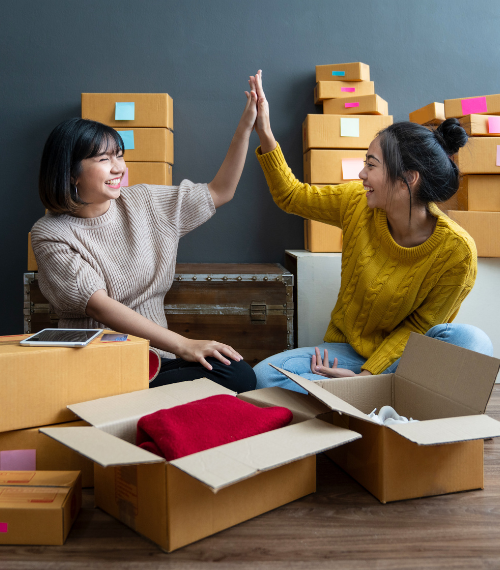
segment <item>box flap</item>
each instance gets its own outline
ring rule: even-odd
[[[94,427],[72,427],[68,428],[40,428],[39,431],[104,467],[120,465],[166,462],[164,459],[141,448],[122,440]]]
[[[312,419],[303,422],[207,450],[171,461],[171,464],[200,481],[215,491],[262,472],[279,466],[338,446],[360,438],[360,434],[328,423],[318,419]]]
[[[479,415],[429,420],[422,422],[412,422],[390,426],[386,426],[411,441],[420,445],[434,445],[465,441],[496,437],[500,437],[500,422],[497,421],[484,414]]]
[[[265,388],[238,394],[238,398],[258,406],[283,406],[290,410],[293,414],[305,419],[311,419],[318,416],[323,413],[331,411],[329,407],[319,401],[315,398],[308,395],[277,387]]]

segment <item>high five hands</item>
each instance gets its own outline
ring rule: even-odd
[[[259,70],[256,75],[249,78],[250,93],[255,92],[257,97],[257,116],[254,125],[255,130],[258,135],[260,140],[262,153],[270,152],[276,148],[276,141],[271,130],[269,114],[269,105],[264,92],[262,84],[262,70]],[[248,92],[244,92],[246,93],[248,98]]]

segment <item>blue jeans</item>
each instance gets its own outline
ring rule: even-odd
[[[257,389],[276,386],[299,392],[306,393],[299,386],[269,365],[269,363],[313,381],[325,379],[324,377],[311,372],[311,358],[315,351],[315,347],[304,347],[283,352],[270,357],[256,365],[254,369],[257,379]],[[437,325],[427,331],[426,336],[433,338],[480,353],[493,356],[493,347],[490,339],[483,331],[472,325],[450,323]],[[348,369],[359,374],[362,366],[367,360],[360,355],[347,343],[323,343],[318,345],[322,358],[324,349],[328,349],[329,361],[331,366],[335,357],[338,359],[338,367]],[[382,373],[391,373],[395,371],[399,362],[399,358]]]

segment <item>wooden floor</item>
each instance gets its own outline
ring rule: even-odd
[[[58,570],[102,569],[111,570],[178,568],[187,570],[203,568],[232,569],[315,569],[319,568],[387,570],[459,568],[463,569],[500,568],[500,439],[485,442],[485,490],[468,492],[382,505],[323,455],[318,457],[318,491],[314,494],[172,553],[167,554],[100,510],[92,508],[93,491],[85,491],[83,508],[64,546],[59,547],[0,546],[0,570],[22,570],[29,569]],[[495,389],[488,410],[489,415],[500,420],[500,386]]]

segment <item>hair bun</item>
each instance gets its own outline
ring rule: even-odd
[[[456,118],[449,118],[439,125],[435,131],[436,138],[447,154],[450,156],[456,153],[459,149],[467,144],[469,136]]]

